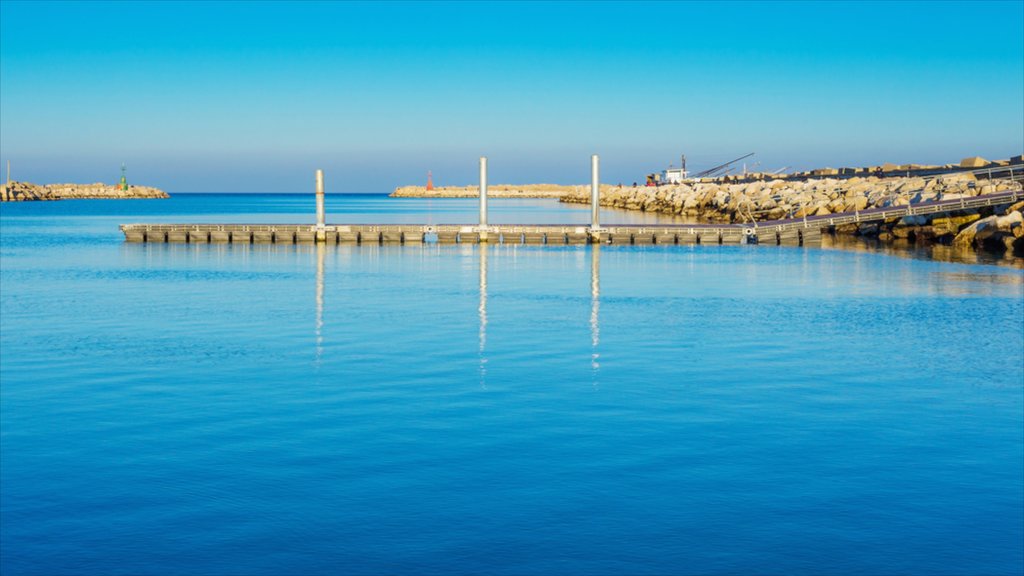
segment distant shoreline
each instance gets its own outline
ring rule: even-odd
[[[488,198],[545,198],[560,199],[564,196],[578,192],[586,187],[579,185],[533,184],[523,185],[515,185],[504,184],[488,186]],[[450,186],[436,187],[429,190],[423,186],[405,186],[396,188],[389,196],[400,198],[473,198],[480,196],[477,185],[470,186]]]
[[[84,184],[53,184],[41,185],[25,182],[11,181],[4,185],[0,197],[1,202],[51,201],[71,199],[157,199],[170,198],[169,194],[157,188],[133,185],[128,185],[127,190],[117,185],[110,185],[102,183]]]

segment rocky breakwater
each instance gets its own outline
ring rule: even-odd
[[[54,184],[40,185],[24,182],[13,181],[4,185],[0,197],[0,201],[38,201],[72,199],[128,199],[151,198],[169,198],[168,194],[160,189],[143,186],[129,185],[126,190],[119,186],[100,183],[86,184]]]
[[[741,183],[707,182],[655,187],[626,187],[600,186],[600,205],[616,208],[670,214],[707,222],[732,222],[765,221],[816,215],[827,215],[938,200],[957,199],[1021,188],[1021,182],[979,179],[969,173],[943,175],[928,179],[917,177],[861,177],[799,181],[773,180]],[[887,240],[902,238],[917,242],[937,242],[952,244],[959,234],[978,221],[985,220],[974,240],[956,240],[963,245],[971,244],[996,251],[1010,248],[1024,252],[1024,245],[1007,240],[1005,233],[1016,234],[1019,227],[1010,226],[1011,212],[1020,213],[1020,204],[962,212],[952,217],[947,215],[917,216],[880,222],[837,226],[834,232],[872,237]],[[579,187],[561,197],[562,202],[590,203],[589,188]]]
[[[547,184],[515,185],[488,185],[488,198],[560,198],[581,188],[577,186]],[[396,188],[390,197],[439,198],[475,198],[479,196],[479,188],[476,184],[471,186],[450,186],[436,187],[430,190],[423,186],[405,186]]]
[[[958,231],[953,241],[953,246],[971,247],[997,253],[1009,251],[1018,256],[1024,256],[1024,200],[986,217],[976,214],[958,218],[935,219],[930,223],[932,227],[938,227],[942,221],[956,221],[946,229],[951,230],[955,227]]]

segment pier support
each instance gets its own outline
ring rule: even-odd
[[[778,244],[778,235],[775,231],[763,230],[758,230],[756,237],[756,241],[758,245],[777,246]]]
[[[599,156],[595,154],[591,156],[591,227],[595,229],[599,228],[599,175]]]
[[[736,230],[730,229],[721,232],[720,239],[720,244],[731,245],[743,244],[745,237],[741,230]]]
[[[479,176],[480,180],[479,189],[479,241],[483,242],[487,242],[488,213],[487,200],[487,157],[480,157],[479,164]]]
[[[591,220],[590,235],[592,243],[601,243],[601,230],[599,221],[600,203],[599,176],[599,156],[595,153],[591,158]]]
[[[325,203],[324,180],[323,170],[317,168],[316,173],[316,186],[315,190],[316,202],[316,227],[314,240],[318,242],[323,242],[326,240],[325,219]]]
[[[637,245],[649,245],[654,243],[654,233],[647,231],[643,232],[638,232],[632,235],[632,244]]]
[[[358,240],[358,232],[347,226],[342,226],[337,231],[337,243],[342,244],[355,244]]]
[[[589,237],[587,233],[578,230],[576,231],[568,232],[566,235],[566,240],[568,244],[587,244],[589,241]]]
[[[801,246],[820,246],[822,241],[820,228],[814,227],[805,228],[800,231],[800,242]]]

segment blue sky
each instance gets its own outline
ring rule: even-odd
[[[22,2],[0,1],[0,162],[11,160],[14,179],[38,182],[116,180],[121,162],[127,163],[131,180],[172,191],[309,191],[314,168],[325,169],[329,192],[383,192],[405,183],[422,183],[431,169],[438,184],[473,184],[480,154],[490,157],[491,182],[586,182],[590,153],[601,153],[604,182],[633,182],[687,154],[691,167],[707,167],[753,151],[762,168],[865,165],[886,162],[946,163],[974,154],[1001,159],[1024,150],[1024,2],[830,3],[539,3],[152,3]]]

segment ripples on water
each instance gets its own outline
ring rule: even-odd
[[[306,574],[359,573],[789,573],[1020,574],[1024,517],[1024,275],[1019,270],[894,257],[876,252],[756,247],[291,246],[135,245],[123,243],[116,223],[149,220],[277,221],[306,219],[293,200],[228,197],[167,203],[58,203],[2,209],[0,288],[0,407],[0,567],[4,573]],[[373,198],[357,208],[386,211]]]

